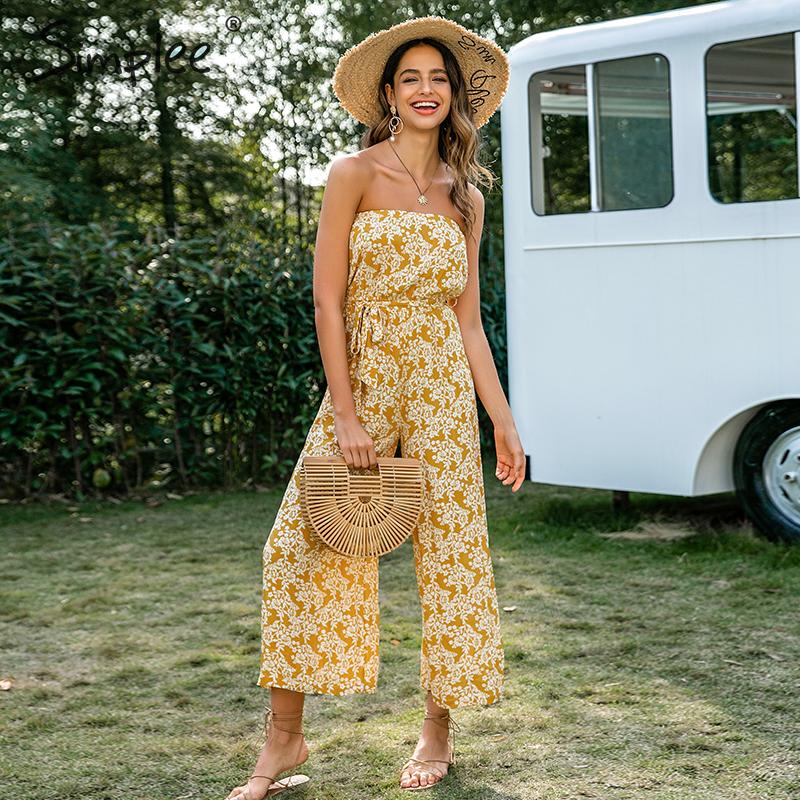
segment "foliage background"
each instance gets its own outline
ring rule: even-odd
[[[552,0],[535,5],[515,0],[484,3],[342,3],[158,0],[114,0],[102,3],[7,0],[3,5],[0,140],[0,493],[8,499],[55,492],[80,499],[89,494],[127,494],[156,487],[182,491],[197,486],[248,486],[287,478],[326,387],[314,329],[311,283],[316,220],[327,164],[339,152],[355,150],[362,128],[341,109],[330,86],[338,55],[371,32],[416,16],[439,13],[497,41],[505,49],[534,32],[705,3],[686,0]],[[501,190],[489,194],[480,260],[483,321],[504,386],[506,382]],[[208,71],[115,70],[111,54],[153,52],[159,36],[164,49],[179,39],[189,50],[206,41],[211,49],[199,65]],[[499,113],[484,129],[483,161],[501,176]],[[491,426],[481,408],[482,439],[491,442]],[[100,53],[106,59],[87,70],[87,55]],[[241,19],[238,31],[225,27],[231,15]],[[46,41],[41,32],[57,21]]]

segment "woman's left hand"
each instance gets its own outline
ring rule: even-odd
[[[494,427],[494,435],[497,460],[496,476],[505,486],[513,482],[512,492],[516,492],[523,482],[525,475],[525,455],[516,429],[513,425],[509,428]]]

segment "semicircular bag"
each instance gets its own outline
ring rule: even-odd
[[[403,457],[378,457],[377,470],[351,469],[342,456],[306,456],[303,460],[300,473],[300,503],[303,518],[324,543],[341,554],[356,557],[381,556],[400,546],[413,531],[421,511],[424,491],[422,465],[420,459]]]

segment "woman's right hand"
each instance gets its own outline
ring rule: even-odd
[[[348,466],[352,468],[377,468],[377,455],[372,438],[368,434],[356,416],[341,419],[336,417],[334,423],[334,432],[337,443]]]

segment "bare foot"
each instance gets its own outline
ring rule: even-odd
[[[271,776],[281,780],[280,774],[305,762],[308,757],[308,748],[303,734],[282,729],[273,724],[270,729],[269,734],[253,770],[253,775],[264,776]],[[266,777],[251,777],[248,782],[231,790],[225,800],[261,800],[268,796],[268,789],[273,781]],[[287,724],[282,721],[281,725]]]
[[[432,761],[432,764],[421,764],[414,760],[409,760],[403,769],[400,782],[401,788],[412,788],[435,784],[448,773],[450,749],[448,740],[449,732],[447,725],[447,718],[436,721],[429,718],[424,719],[422,732],[412,758],[424,761]],[[440,716],[442,712],[436,712],[436,717]]]

